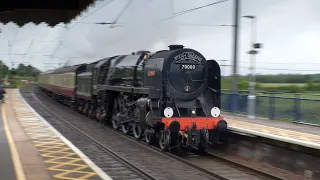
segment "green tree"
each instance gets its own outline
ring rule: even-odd
[[[239,79],[239,81],[238,86],[239,90],[248,90],[249,86],[249,84],[248,80],[244,79]]]
[[[306,75],[296,74],[279,74],[277,75],[257,75],[256,77],[256,81],[262,83],[306,83],[309,81],[315,80],[320,78],[320,74],[310,74]]]
[[[30,65],[26,66],[23,64],[19,64],[17,68],[15,69],[16,73],[16,75],[20,76],[35,77],[40,73],[41,73],[41,71],[34,67]]]
[[[4,78],[5,76],[9,74],[9,70],[8,66],[3,63],[4,62],[0,60],[0,78]]]

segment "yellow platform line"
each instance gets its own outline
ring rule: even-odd
[[[44,123],[39,122],[39,118],[36,118],[33,120],[26,119],[25,117],[31,116],[35,116],[33,112],[26,111],[19,111],[15,112],[24,130],[29,136],[31,138],[34,145],[37,149],[40,154],[40,156],[50,158],[46,160],[42,160],[47,163],[47,169],[56,173],[58,173],[52,176],[58,179],[71,179],[69,180],[89,178],[95,176],[100,176],[90,168],[90,171],[81,171],[90,167],[87,164],[83,162],[83,160],[75,153],[60,139],[53,133],[51,129],[45,126]],[[29,135],[40,135],[38,134],[47,135],[52,135],[45,139],[33,138]],[[68,177],[66,176],[72,173],[78,173],[82,174],[81,177]],[[68,165],[74,167],[70,169],[64,169],[63,166]],[[75,155],[78,157],[71,157]],[[61,159],[64,161],[58,161]],[[35,123],[38,122],[38,124]]]
[[[23,168],[22,169],[22,164],[14,142],[11,134],[9,128],[7,121],[6,113],[5,109],[6,110],[4,106],[2,106],[2,117],[4,125],[5,133],[7,137],[8,142],[11,154],[17,179],[18,180],[26,180],[26,179]]]
[[[89,179],[92,177],[99,177],[107,180],[111,180],[111,178],[91,161],[78,149],[70,142],[66,139],[40,116],[35,112],[33,108],[28,105],[26,101],[22,97],[18,90],[11,90],[10,97],[12,101],[13,107],[14,112],[22,128],[27,135],[30,139],[32,143],[36,148],[45,165],[47,170],[54,174],[51,174],[52,178],[57,179],[65,179],[74,180]]]

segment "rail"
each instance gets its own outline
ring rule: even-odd
[[[260,177],[267,179],[283,179],[274,175],[263,172],[253,168],[248,167],[227,161],[222,158],[217,158],[217,156],[213,156],[212,154],[208,154],[194,158],[189,156],[179,156],[175,154],[171,153],[164,152],[157,148],[156,147],[147,145],[145,142],[139,141],[130,136],[126,135],[107,126],[100,125],[109,132],[110,131],[119,135],[139,145],[152,151],[162,155],[166,159],[170,158],[178,161],[185,164],[206,174],[213,179],[221,179],[225,180],[236,179],[239,177],[246,177],[249,179],[260,179]],[[55,112],[60,109],[56,109],[54,111],[38,99],[34,93],[32,95],[36,101],[40,104],[45,107],[45,109],[62,121],[67,125],[77,130],[77,131],[93,141],[97,144],[101,144],[100,142],[91,137],[82,130],[78,128],[72,123],[65,119]],[[107,150],[108,148],[103,145],[99,145]],[[134,168],[142,172],[138,166]],[[151,179],[153,179],[151,175],[145,175]],[[126,161],[124,158],[122,161]]]
[[[32,94],[33,97],[44,109],[57,118],[72,129],[79,133],[79,134],[83,136],[96,145],[112,156],[118,161],[123,164],[124,164],[131,169],[132,169],[142,177],[146,178],[144,179],[156,180],[158,179],[150,174],[134,164],[135,163],[130,162],[117,153],[107,147],[98,141],[93,138],[85,132],[74,125],[54,111],[47,106],[38,99],[35,94]]]

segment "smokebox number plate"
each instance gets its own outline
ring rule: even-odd
[[[193,70],[196,69],[196,65],[181,65],[181,69]]]

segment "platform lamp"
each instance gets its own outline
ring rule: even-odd
[[[260,52],[256,50],[262,48],[262,44],[260,43],[256,43],[256,37],[257,27],[256,23],[257,19],[255,16],[242,16],[245,18],[251,19],[251,35],[250,50],[249,49],[248,54],[252,55],[250,57],[249,78],[248,76],[249,82],[249,93],[247,98],[248,100],[248,118],[250,119],[254,119],[255,117],[255,107],[256,103],[255,88],[255,74],[254,76],[255,71],[255,67],[256,55]]]

